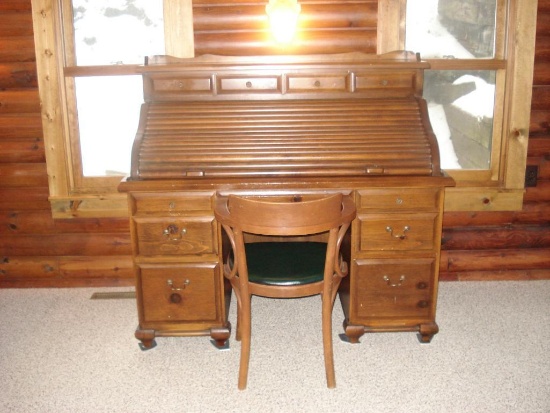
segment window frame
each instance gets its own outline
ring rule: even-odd
[[[63,6],[70,5],[70,0],[31,0],[32,4],[39,92],[42,104],[42,115],[50,198],[54,218],[127,216],[126,196],[115,191],[121,177],[86,178],[70,159],[80,156],[80,148],[70,136],[75,133],[76,115],[74,103],[74,78],[80,76],[138,74],[136,65],[90,66],[72,66],[67,64],[71,57],[65,54],[73,35],[65,31],[72,26],[72,15],[63,14]],[[494,133],[496,137],[493,152],[496,167],[488,171],[453,170],[448,173],[456,180],[457,186],[446,190],[445,208],[450,211],[509,210],[521,210],[523,203],[524,183],[530,114],[537,6],[536,2],[517,0],[499,0],[498,13],[505,18],[503,26],[497,26],[495,56],[498,61],[497,82],[500,86],[495,105]],[[166,54],[182,57],[192,57],[194,53],[192,17],[192,0],[162,0],[164,8]],[[377,53],[405,49],[406,0],[379,0]],[[444,68],[457,63],[428,59],[434,69]],[[495,61],[474,60],[478,68],[494,68]],[[458,64],[470,67],[471,61],[465,61]]]
[[[494,59],[455,59],[448,61],[441,59],[426,59],[434,70],[487,69],[497,71],[495,103],[493,125],[493,141],[491,167],[489,170],[449,170],[448,174],[456,180],[456,187],[446,189],[445,209],[449,211],[486,211],[521,210],[523,205],[523,198],[529,129],[535,44],[537,6],[536,2],[518,0],[497,0],[497,22],[495,34],[496,38]],[[406,21],[406,0],[379,0],[378,53],[405,48]]]

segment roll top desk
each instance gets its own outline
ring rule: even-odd
[[[142,68],[145,100],[132,153],[131,175],[120,184],[119,190],[128,194],[139,319],[136,335],[144,349],[152,347],[157,336],[210,335],[218,346],[224,346],[231,332],[227,316],[231,293],[220,268],[224,238],[212,212],[215,192],[269,196],[275,195],[297,200],[306,194],[340,192],[353,195],[358,212],[347,237],[344,252],[350,263],[350,274],[343,282],[338,295],[345,314],[343,338],[356,343],[365,332],[417,331],[422,342],[429,342],[437,331],[436,312],[444,188],[455,183],[440,170],[439,152],[422,95],[423,71],[429,66],[413,53],[396,52],[383,55],[348,54],[332,55],[237,57],[206,56],[184,59],[162,56],[150,57]]]

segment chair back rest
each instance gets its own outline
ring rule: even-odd
[[[350,222],[355,216],[355,205],[350,197],[339,193],[327,196],[322,195],[312,198],[293,200],[274,200],[269,197],[247,197],[230,195],[226,198],[219,196],[216,208],[216,217],[221,223],[242,231],[256,234],[280,236],[313,234],[324,232]]]

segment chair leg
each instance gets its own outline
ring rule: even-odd
[[[237,318],[240,323],[241,349],[240,366],[239,370],[238,387],[240,390],[244,390],[247,385],[247,381],[250,356],[251,332],[251,298],[249,294],[247,297],[242,297],[240,317]]]
[[[241,335],[241,330],[242,320],[241,322],[242,314],[242,304],[240,295],[236,295],[237,299],[237,316],[236,335],[236,339],[237,341],[241,341],[242,333]]]
[[[326,375],[327,385],[328,388],[335,388],[336,384],[333,353],[332,330],[332,305],[331,294],[322,294],[322,329],[323,339],[324,355]]]

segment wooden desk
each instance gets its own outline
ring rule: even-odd
[[[350,230],[346,249],[350,265],[350,274],[340,288],[340,299],[345,312],[344,331],[349,340],[355,343],[364,332],[385,331],[419,331],[421,340],[427,343],[439,329],[435,321],[444,187],[455,184],[439,170],[439,153],[421,94],[424,63],[406,52],[382,56],[354,54],[330,56],[238,58],[207,57],[192,59],[159,58],[143,68],[145,99],[133,151],[131,177],[121,183],[119,190],[128,193],[137,287],[139,326],[135,334],[145,348],[153,347],[156,336],[210,335],[221,347],[230,336],[230,325],[227,320],[230,290],[221,273],[222,233],[213,216],[213,198],[216,191],[223,193],[300,196],[309,193],[328,193],[337,191],[353,195],[359,213]]]

